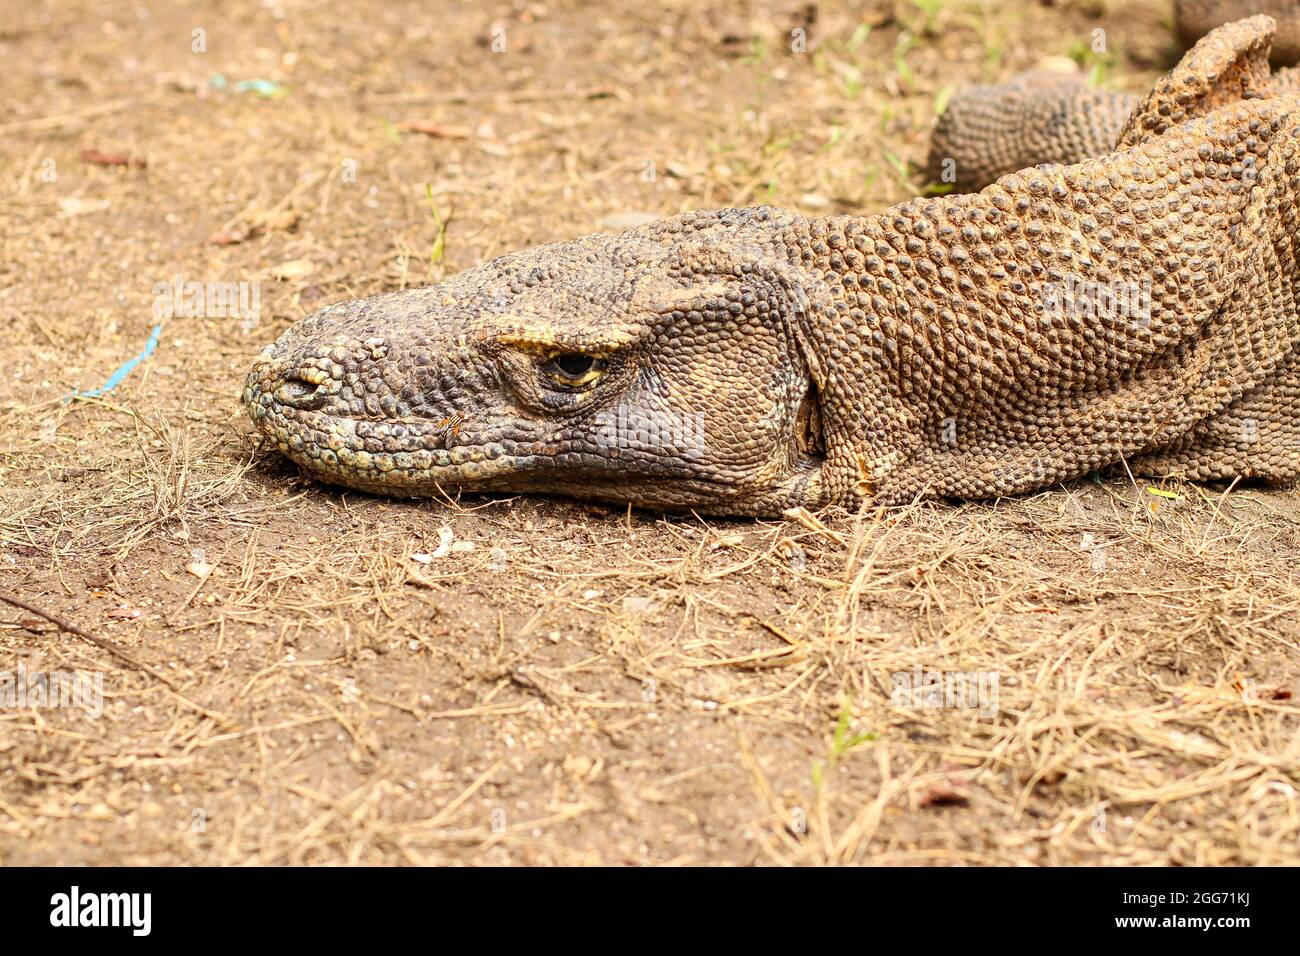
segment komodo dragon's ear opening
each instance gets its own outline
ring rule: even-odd
[[[796,413],[794,434],[797,451],[804,457],[820,459],[825,458],[826,446],[821,409],[821,403],[816,384],[811,382]]]
[[[1273,17],[1257,15],[1218,27],[1201,38],[1166,76],[1159,80],[1142,105],[1134,112],[1119,139],[1117,149],[1129,148],[1150,140],[1187,121],[1207,115],[1217,108],[1262,94],[1270,79],[1269,56],[1276,27]]]

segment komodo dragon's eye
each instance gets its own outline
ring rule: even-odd
[[[605,360],[587,354],[573,352],[554,355],[542,366],[542,370],[552,382],[562,388],[575,389],[592,383],[597,380],[604,371],[607,364]]]

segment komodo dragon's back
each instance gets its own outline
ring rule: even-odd
[[[713,513],[774,514],[795,505],[899,503],[924,495],[983,497],[1026,491],[1111,466],[1198,478],[1252,477],[1281,483],[1300,477],[1300,329],[1296,308],[1295,223],[1300,186],[1300,95],[1269,77],[1270,18],[1256,17],[1211,32],[1118,126],[1118,149],[1088,161],[1016,171],[976,194],[916,200],[874,216],[813,220],[768,209],[692,213],[624,233],[538,247],[484,264],[434,287],[343,303],[302,321],[266,352],[249,374],[244,398],[259,429],[313,475],[352,487],[409,496],[463,489],[538,491]]]

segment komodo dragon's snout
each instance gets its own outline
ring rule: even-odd
[[[303,320],[263,353],[248,375],[244,399],[255,422],[280,450],[315,476],[343,485],[391,494],[428,495],[460,489],[558,493],[663,508],[759,513],[823,501],[817,475],[819,445],[810,371],[802,356],[799,330],[806,293],[787,282],[790,271],[739,245],[724,252],[706,243],[709,233],[736,233],[748,225],[775,225],[777,215],[742,213],[689,215],[620,235],[595,236],[507,255],[432,287],[341,303]]]

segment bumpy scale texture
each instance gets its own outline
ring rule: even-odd
[[[460,489],[549,492],[675,510],[767,516],[796,505],[899,503],[930,495],[985,497],[1027,491],[1109,466],[1199,479],[1241,476],[1286,482],[1300,476],[1300,329],[1296,306],[1296,221],[1300,187],[1300,96],[1270,81],[1267,56],[1273,21],[1257,17],[1221,28],[1204,38],[1137,108],[1125,112],[1117,149],[1093,160],[1017,171],[976,194],[916,200],[874,216],[813,220],[767,208],[690,213],[622,234],[587,237],[507,255],[434,286],[339,304],[301,321],[265,352],[249,373],[244,399],[257,426],[289,457],[324,480],[385,494],[428,495]]]
[[[932,136],[928,173],[935,183],[953,183],[957,192],[979,190],[1006,173],[1045,163],[1067,164],[1112,152],[1128,120],[1141,101],[1138,96],[1093,88],[1077,75],[1039,68],[1020,74],[1003,84],[973,87],[955,94],[938,122]]]
[[[1114,151],[1143,98],[1133,94],[1096,89],[1076,72],[1037,68],[1020,74],[1002,84],[975,86],[957,93],[937,122],[928,159],[928,175],[937,184],[951,183],[955,192],[977,191],[1004,175],[1032,166],[1050,163],[1071,164]],[[1209,76],[1195,107],[1198,116],[1236,97],[1258,95],[1253,88],[1245,92],[1227,76],[1210,81]],[[1274,94],[1300,93],[1300,68],[1283,68],[1259,80],[1265,90]],[[1273,5],[1294,7],[1286,22],[1296,35],[1297,50],[1291,60],[1300,59],[1300,0],[1274,0]],[[1162,114],[1158,108],[1146,117],[1146,122],[1176,125],[1179,106],[1168,101]],[[1200,4],[1204,19],[1216,26],[1226,21],[1211,16],[1223,5],[1223,0]],[[1262,55],[1268,56],[1267,35],[1253,34],[1254,39],[1241,42],[1266,44]],[[1242,50],[1239,59],[1257,62],[1258,51]],[[1198,5],[1187,2],[1177,5],[1180,10]],[[1235,59],[1225,69],[1241,68]]]

